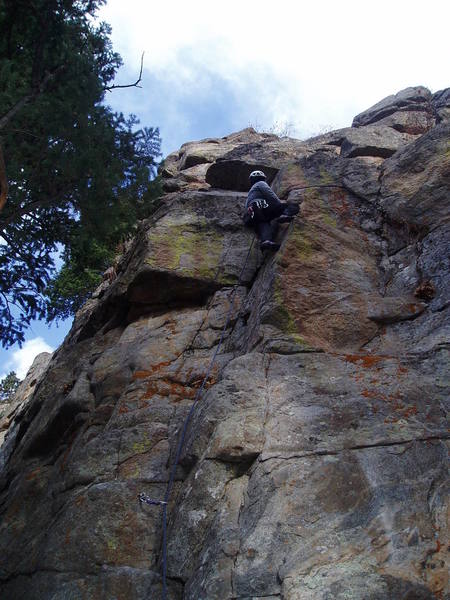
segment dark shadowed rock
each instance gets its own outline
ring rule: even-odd
[[[448,121],[450,118],[450,88],[446,88],[435,93],[432,97],[432,102],[434,109],[436,113],[438,122],[444,121]]]
[[[271,182],[281,166],[287,162],[307,153],[300,141],[274,137],[269,135],[267,140],[256,143],[242,145],[226,154],[211,165],[206,174],[206,182],[216,188],[249,191],[249,175],[254,170],[263,170],[269,183]]]

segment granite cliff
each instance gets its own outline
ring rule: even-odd
[[[161,597],[161,507],[139,503],[139,493],[163,499],[180,429],[219,340],[236,284],[236,300],[226,336],[188,430],[168,511],[168,597],[172,600],[442,600],[449,597],[447,552],[448,546],[448,367],[450,148],[450,89],[434,94],[418,86],[386,98],[354,119],[353,126],[303,141],[245,130],[222,138],[189,143],[166,158],[162,170],[166,194],[158,213],[140,225],[136,238],[118,262],[116,279],[103,283],[79,313],[68,336],[11,416],[1,454],[0,597],[10,600],[155,600]],[[240,222],[248,175],[253,169],[264,169],[279,197],[300,202],[302,211],[293,224],[279,226],[280,252],[263,257],[256,244],[238,280],[253,236]]]

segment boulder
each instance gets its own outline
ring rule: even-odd
[[[410,144],[404,147],[391,159],[384,163],[382,183],[380,191],[382,197],[381,206],[393,221],[406,223],[412,228],[432,228],[441,224],[448,215],[450,199],[448,192],[450,185],[450,156],[448,142],[450,135],[450,125],[448,121],[440,124]]]
[[[355,117],[352,124],[353,127],[359,127],[369,125],[379,121],[382,119],[399,112],[412,111],[412,112],[421,111],[430,111],[431,92],[426,88],[421,86],[407,88],[393,95],[390,95]]]
[[[177,192],[185,190],[206,190],[210,187],[205,180],[206,173],[209,167],[209,163],[202,163],[186,169],[180,172],[176,171],[168,179],[163,176],[162,183],[163,189],[166,193]]]
[[[163,180],[163,189],[167,192],[180,191],[184,189],[193,189],[206,188],[210,187],[204,178],[209,166],[222,158],[237,148],[250,144],[257,144],[264,141],[278,139],[275,135],[258,133],[251,127],[222,138],[210,138],[194,142],[190,142],[183,145],[180,150],[172,153],[164,160],[159,170]]]
[[[350,158],[364,156],[387,158],[393,155],[399,148],[408,144],[414,139],[409,133],[401,133],[390,127],[377,124],[347,130],[341,146],[341,156],[345,158]]]
[[[435,123],[435,116],[432,109],[418,111],[410,110],[398,111],[376,121],[377,125],[382,126],[388,126],[402,133],[414,135],[420,135],[430,130]]]
[[[419,302],[413,297],[409,298],[403,296],[399,297],[393,297],[375,298],[372,302],[369,298],[368,307],[368,318],[371,320],[381,324],[389,324],[407,320],[414,319],[424,312],[427,306],[424,302]]]

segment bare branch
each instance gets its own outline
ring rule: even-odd
[[[4,133],[12,132],[13,133],[21,133],[25,135],[27,135],[39,140],[40,139],[42,139],[42,136],[38,136],[35,134],[29,131],[22,129],[16,129],[12,128],[10,129],[4,130]]]
[[[142,87],[138,84],[142,81],[143,61],[145,52],[143,52],[141,56],[140,72],[139,73],[138,79],[134,83],[123,85],[117,85],[115,84],[111,86],[106,86],[104,87],[104,91],[111,91],[114,89],[124,88],[137,87],[141,88]]]

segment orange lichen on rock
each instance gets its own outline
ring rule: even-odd
[[[84,495],[80,495],[76,498],[75,503],[78,506],[84,505],[86,501],[86,497]]]
[[[143,398],[148,399],[156,395],[167,397],[169,396],[179,398],[179,400],[186,399],[192,399],[195,395],[196,391],[195,389],[177,382],[166,379],[160,379],[158,380],[153,380],[148,383],[147,389],[143,397]]]
[[[418,410],[416,406],[415,405],[405,409],[405,410],[403,414],[404,417],[407,418],[418,413]]]
[[[142,370],[138,371],[135,371],[133,374],[133,379],[144,379],[151,376],[151,372],[146,370]]]
[[[359,365],[365,368],[370,368],[387,358],[383,356],[369,355],[359,355],[347,354],[344,359],[348,362]]]
[[[424,281],[415,289],[414,294],[415,296],[421,299],[429,301],[433,299],[436,293],[435,285],[430,281]]]
[[[170,365],[172,361],[164,361],[150,367],[146,370],[138,370],[133,373],[133,379],[145,379],[152,376],[159,370]]]
[[[373,390],[364,389],[361,393],[361,395],[367,398],[371,398],[374,399],[378,398],[382,398],[384,399],[385,397],[377,391]]]

